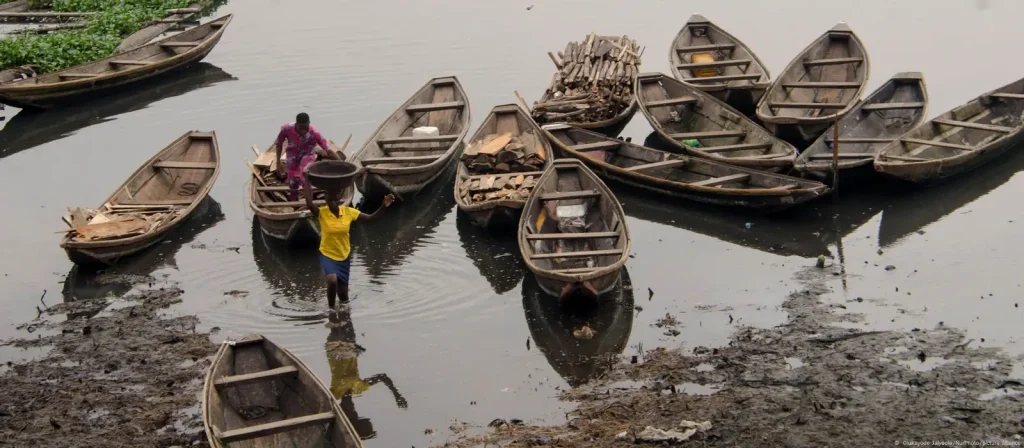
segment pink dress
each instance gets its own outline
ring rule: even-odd
[[[299,136],[294,122],[283,125],[275,142],[280,147],[286,140],[286,163],[287,181],[291,190],[290,195],[292,200],[298,200],[298,191],[302,184],[302,175],[306,167],[316,160],[315,147],[320,146],[325,152],[330,150],[327,142],[317,129],[310,124],[308,132],[304,135]]]

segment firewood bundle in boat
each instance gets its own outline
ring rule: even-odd
[[[461,196],[470,196],[471,202],[476,202],[500,199],[513,199],[525,201],[528,197],[538,175],[545,168],[545,160],[542,153],[533,148],[528,149],[519,136],[513,136],[510,131],[500,134],[490,134],[480,141],[469,144],[462,156],[463,161],[471,174],[483,176],[461,185]]]
[[[558,70],[555,74],[548,89],[538,102],[534,102],[533,117],[538,123],[566,123],[585,128],[606,130],[617,128],[616,124],[625,124],[635,111],[636,107],[632,81],[639,72],[640,58],[640,48],[636,41],[626,36],[601,36],[591,33],[581,42],[569,42],[564,50],[556,55],[549,53]]]

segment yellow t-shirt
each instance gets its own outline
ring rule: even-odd
[[[330,210],[328,206],[319,207],[318,219],[321,230],[321,241],[319,249],[324,256],[336,261],[343,261],[348,258],[350,251],[350,243],[349,232],[351,223],[361,215],[359,210],[349,207],[340,206],[338,210],[340,216],[335,216]]]
[[[331,372],[331,392],[335,399],[340,399],[346,395],[358,396],[369,389],[370,385],[361,379],[359,375],[357,358],[338,360],[328,357],[328,361]]]

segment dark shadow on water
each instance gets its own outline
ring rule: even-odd
[[[257,269],[266,282],[278,295],[289,299],[315,301],[323,298],[318,296],[323,292],[323,283],[319,261],[319,253],[316,245],[302,248],[290,247],[284,242],[264,235],[259,226],[259,220],[253,217],[251,230],[253,254]],[[318,317],[322,320],[322,315]]]
[[[526,270],[517,244],[515,231],[498,233],[478,226],[473,223],[469,216],[463,213],[458,213],[456,219],[456,226],[462,246],[468,257],[497,294],[504,294],[514,289],[521,281]]]
[[[578,304],[562,304],[558,299],[543,292],[532,273],[527,273],[523,281],[523,306],[530,333],[538,349],[544,354],[552,368],[574,388],[602,375],[618,362],[618,357],[626,347],[632,330],[634,305],[632,285],[627,270],[623,269],[618,287],[601,298],[596,304],[591,303],[586,306]],[[595,331],[592,339],[580,339],[573,334],[585,325]]]
[[[207,63],[200,63],[170,75],[132,85],[124,92],[115,94],[50,111],[19,111],[0,131],[0,158],[63,138],[86,127],[112,120],[115,116],[145,108],[157,101],[182,95],[191,91],[226,81],[237,79],[214,65]]]
[[[125,294],[137,285],[150,283],[152,272],[165,267],[177,268],[175,256],[184,246],[189,244],[203,231],[225,219],[220,203],[208,196],[181,226],[173,231],[164,241],[136,255],[123,260],[113,267],[97,271],[87,269],[74,265],[65,279],[62,293],[64,302],[74,302]],[[69,314],[67,318],[91,317],[100,311],[85,314]]]

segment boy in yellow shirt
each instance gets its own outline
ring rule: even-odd
[[[319,249],[321,266],[327,282],[328,303],[330,308],[334,309],[336,296],[343,302],[348,302],[348,288],[350,268],[350,224],[357,221],[372,221],[386,208],[394,202],[394,195],[390,194],[384,197],[382,206],[372,214],[362,214],[358,209],[340,206],[341,191],[325,191],[327,206],[315,207],[312,196],[312,189],[308,177],[303,175],[303,188],[306,204],[312,215],[317,217],[320,225],[321,240]]]

